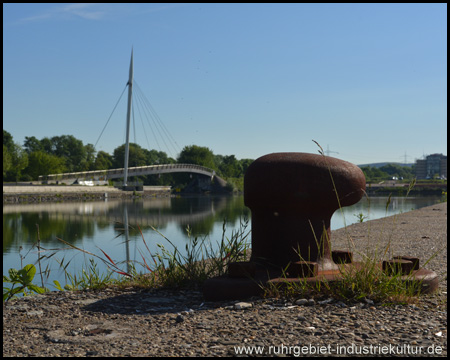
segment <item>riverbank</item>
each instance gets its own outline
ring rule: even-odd
[[[23,185],[17,186],[11,185],[3,186],[3,204],[14,203],[26,203],[41,202],[64,201],[85,201],[100,200],[118,198],[138,198],[169,196],[171,195],[171,186],[144,186],[142,191],[123,191],[120,189],[109,186],[81,186],[73,185],[69,186],[55,185]]]
[[[199,290],[139,290],[135,289],[73,292],[54,292],[10,301],[3,305],[3,356],[234,356],[240,351],[257,351],[270,356],[283,354],[316,356],[359,355],[447,356],[447,203],[443,203],[385,218],[352,225],[332,232],[332,249],[346,250],[349,236],[358,251],[378,246],[383,248],[390,241],[393,254],[416,256],[425,261],[435,255],[425,267],[439,274],[439,293],[423,297],[419,304],[388,306],[364,300],[359,303],[346,303],[333,299],[316,298],[298,302],[281,299],[246,298],[244,302],[205,302]]]
[[[388,181],[377,184],[366,184],[366,194],[370,196],[387,196],[391,194],[394,196],[406,196],[407,193],[410,196],[440,196],[443,192],[447,192],[447,182],[443,183],[421,183],[415,184],[411,189],[408,184],[398,183],[395,181]]]

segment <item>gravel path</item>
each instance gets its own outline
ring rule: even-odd
[[[447,204],[443,203],[392,217],[349,226],[347,230],[357,249],[363,251],[368,243],[386,244],[390,238],[393,254],[416,256],[427,260],[434,252],[438,253],[425,267],[438,273],[440,277],[440,288],[437,294],[424,297],[418,305],[385,306],[366,300],[360,303],[345,303],[331,298],[299,299],[291,302],[281,299],[241,299],[246,302],[204,302],[200,292],[193,290],[129,290],[118,292],[112,289],[99,292],[56,292],[14,300],[3,305],[3,356],[226,356],[260,352],[266,355],[317,356],[447,356],[447,248]],[[332,233],[333,249],[344,250],[347,243],[345,230],[337,230]]]

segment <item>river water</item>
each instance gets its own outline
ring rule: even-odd
[[[155,228],[168,239],[182,252],[193,238],[205,239],[214,247],[224,236],[230,238],[233,232],[237,231],[246,218],[251,218],[251,211],[244,206],[243,196],[194,196],[190,197],[155,198],[131,201],[113,200],[94,202],[76,202],[8,205],[3,205],[3,274],[7,276],[9,268],[19,268],[30,263],[37,264],[38,255],[48,256],[55,253],[50,259],[41,262],[42,269],[47,269],[49,275],[44,284],[51,290],[55,290],[52,280],[57,280],[63,285],[67,283],[64,272],[58,262],[69,263],[67,269],[69,273],[79,275],[82,268],[88,268],[90,256],[79,251],[71,249],[59,239],[105,258],[102,250],[126,271],[126,260],[142,262],[141,252],[149,263],[151,259],[142,237],[153,255],[160,250],[157,244],[161,244],[170,251],[173,249],[169,242],[151,228]],[[335,213],[332,218],[331,225],[332,230],[364,220],[371,220],[439,203],[439,197],[393,197],[388,205],[388,197],[365,197],[358,203]],[[42,250],[39,255],[35,246],[38,236],[37,225],[38,223]],[[105,273],[106,269],[99,259],[95,259],[99,269]],[[40,285],[40,279],[38,275],[33,282]],[[249,220],[247,231],[252,227]],[[185,229],[189,226],[190,237]],[[145,268],[137,266],[139,272]],[[125,225],[128,221],[128,232]]]

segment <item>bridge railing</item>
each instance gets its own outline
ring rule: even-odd
[[[164,164],[160,165],[153,165],[127,168],[129,176],[140,176],[154,173],[175,172],[184,172],[183,169],[187,172],[194,172],[213,177],[215,175],[215,171],[209,168],[193,164]],[[69,179],[90,179],[105,180],[115,178],[120,178],[124,173],[124,168],[117,168],[119,169],[100,170],[68,173],[44,175],[39,176],[39,181],[44,182],[52,182],[61,181]]]

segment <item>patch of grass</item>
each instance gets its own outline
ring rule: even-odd
[[[135,261],[127,264],[128,271],[120,269],[121,264],[114,261],[104,250],[100,249],[102,256],[89,252],[59,238],[56,239],[68,247],[57,249],[45,249],[38,246],[39,252],[52,251],[49,255],[40,255],[38,261],[40,266],[41,260],[48,260],[61,251],[71,249],[79,251],[88,256],[89,265],[77,274],[71,274],[67,269],[72,260],[66,261],[64,256],[61,260],[55,259],[64,272],[66,284],[62,286],[56,279],[53,284],[57,290],[96,290],[108,287],[126,288],[131,287],[146,288],[167,287],[198,286],[210,277],[221,275],[225,273],[229,263],[246,259],[249,246],[249,220],[245,218],[240,221],[240,227],[232,232],[229,238],[226,233],[226,218],[224,221],[221,241],[213,245],[209,238],[192,237],[191,230],[188,226],[186,230],[189,240],[183,253],[166,237],[155,228],[151,227],[153,231],[160,235],[164,241],[157,244],[159,250],[153,254],[148,247],[141,230],[138,225],[145,251],[138,249],[142,261]],[[97,264],[98,260],[102,262],[109,268],[106,274],[101,274]],[[114,274],[119,274],[120,278],[114,278]],[[47,266],[46,273],[48,279],[49,271]]]
[[[141,232],[143,242],[148,254],[147,260],[143,253],[139,250],[143,261],[137,264],[141,265],[148,273],[133,273],[131,278],[127,279],[126,285],[158,287],[200,286],[206,279],[224,274],[230,262],[242,260],[247,257],[249,231],[247,230],[249,221],[245,218],[240,223],[240,228],[232,232],[231,237],[226,237],[226,220],[224,220],[222,238],[218,243],[215,250],[212,242],[207,238],[192,237],[190,227],[185,228],[189,239],[184,254],[166,237],[153,227],[151,228],[165,240],[166,245],[157,243],[159,250],[156,254],[151,253]]]
[[[89,258],[89,265],[87,269],[82,269],[78,276],[75,274],[71,274],[66,270],[68,264],[64,265],[64,260],[58,264],[64,269],[67,284],[63,288],[60,283],[56,279],[54,282],[56,289],[61,291],[68,290],[99,290],[107,287],[115,283],[115,279],[112,279],[113,271],[108,271],[106,274],[102,275],[99,270],[98,267],[93,258]]]
[[[297,282],[290,282],[284,270],[281,278],[287,279],[285,283],[270,283],[265,289],[265,296],[272,297],[282,297],[294,299],[307,296],[312,297],[331,297],[337,300],[342,300],[352,302],[359,302],[367,299],[384,304],[404,304],[417,303],[421,294],[421,282],[412,279],[410,274],[405,277],[400,274],[387,275],[382,269],[380,265],[380,261],[375,257],[367,257],[358,266],[352,267],[341,265],[339,271],[340,279],[337,281],[328,281],[324,278],[309,283],[306,278],[299,278]]]

